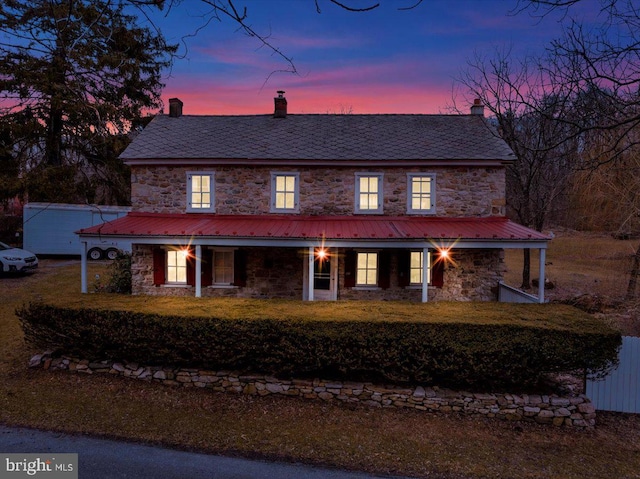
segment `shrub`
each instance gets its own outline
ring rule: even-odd
[[[475,324],[471,322],[414,322],[320,321],[296,319],[260,319],[244,320],[173,316],[86,308],[76,309],[33,303],[17,311],[27,341],[41,349],[54,349],[64,354],[93,360],[104,359],[133,361],[143,364],[232,370],[286,377],[320,377],[331,379],[422,383],[476,390],[527,388],[536,385],[545,374],[585,369],[603,372],[615,363],[621,339],[620,334],[603,326],[590,331],[545,328],[519,324]]]
[[[131,279],[132,275],[131,270],[131,254],[125,252],[119,251],[116,257],[111,263],[108,268],[107,273],[108,276],[106,284],[102,284],[98,277],[94,285],[95,292],[100,292],[126,294],[131,294],[132,288],[132,284]]]

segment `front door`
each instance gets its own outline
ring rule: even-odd
[[[337,258],[333,258],[331,252],[327,250],[323,256],[316,254],[314,258],[313,289],[314,300],[337,300],[336,289]],[[307,279],[309,275],[308,264],[305,260],[305,284],[308,284]]]
[[[320,300],[326,300],[330,299],[331,283],[331,259],[328,255],[323,258],[316,257],[314,261],[314,298]]]

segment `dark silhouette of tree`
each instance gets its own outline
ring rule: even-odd
[[[0,106],[4,125],[20,124],[19,128],[9,129],[12,156],[17,150],[23,152],[20,169],[25,178],[30,200],[81,201],[86,198],[89,182],[82,179],[92,177],[92,158],[96,158],[110,136],[124,133],[144,112],[160,106],[162,69],[170,65],[177,46],[168,45],[159,32],[138,26],[138,17],[124,11],[127,3],[104,0],[7,0],[0,5]],[[114,159],[119,152],[113,150]]]

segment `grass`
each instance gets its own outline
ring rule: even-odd
[[[398,474],[418,477],[471,478],[632,478],[640,475],[640,416],[599,413],[599,426],[591,431],[579,431],[450,415],[435,415],[409,410],[373,409],[304,401],[293,398],[231,396],[193,389],[182,390],[108,376],[87,376],[27,369],[26,364],[33,351],[25,347],[14,310],[25,302],[56,297],[68,305],[82,300],[97,305],[103,300],[102,295],[79,295],[79,267],[44,260],[40,271],[29,277],[1,278],[0,333],[0,421],[6,424],[109,437],[214,453],[301,462],[385,474]],[[88,275],[103,274],[102,265],[92,264]]]
[[[609,235],[598,233],[584,233],[568,232],[555,237],[550,244],[546,259],[546,276],[557,288],[549,292],[552,298],[588,293],[602,295],[615,300],[621,299],[627,291],[628,272],[631,266],[631,258],[637,248],[639,240],[615,240]],[[518,287],[522,282],[522,250],[506,250],[505,259],[508,269],[504,281]],[[531,278],[538,278],[538,251],[533,249],[531,257]]]

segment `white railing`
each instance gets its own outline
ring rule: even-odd
[[[538,303],[539,299],[538,297],[515,288],[508,285],[503,282],[499,282],[498,289],[498,301],[508,303]]]

